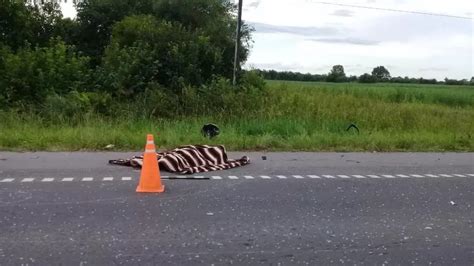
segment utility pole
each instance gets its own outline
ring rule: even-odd
[[[242,10],[243,0],[237,0],[239,1],[238,6],[238,14],[237,29],[236,33],[235,52],[234,62],[233,77],[233,85],[235,86],[237,82],[237,72],[239,67],[238,58],[239,51],[240,47],[241,31],[242,21]]]

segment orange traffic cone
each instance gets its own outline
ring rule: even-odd
[[[147,142],[145,150],[139,183],[136,192],[155,193],[162,193],[165,189],[164,185],[162,185],[155,145],[153,135],[149,134],[147,137]]]

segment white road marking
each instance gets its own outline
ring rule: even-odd
[[[445,177],[451,177],[453,176],[445,174],[441,174],[438,176]]]
[[[397,176],[399,177],[406,178],[410,178],[410,176],[402,174],[398,174]]]
[[[383,177],[388,178],[395,178],[399,177],[404,178],[421,178],[428,177],[437,178],[444,177],[448,178],[453,177],[460,177],[464,178],[469,177],[474,177],[474,174],[422,174],[424,175],[416,174],[412,174],[408,175],[404,174],[397,174],[391,175],[386,174],[382,175],[280,175],[270,176],[266,175],[256,176],[247,175],[243,176],[214,176],[207,178],[207,179],[220,180],[227,178],[233,180],[243,179],[254,180],[258,178],[265,179],[287,179],[292,177],[296,179],[303,179],[307,178],[314,179],[322,179],[320,178],[335,179],[340,178],[344,179],[355,178],[360,179],[371,178],[378,179]],[[27,177],[23,178],[19,178],[18,182],[26,183],[39,182],[71,182],[75,180],[75,177],[53,178],[48,177],[46,178],[34,178]],[[130,181],[134,179],[131,177],[114,178],[116,177],[108,177],[97,178],[93,177],[87,177],[79,178],[79,180],[84,182],[99,181],[116,181],[114,180]],[[207,176],[176,176],[175,179],[206,179],[206,177]],[[16,178],[4,178],[0,179],[0,183],[8,183],[15,182]],[[167,178],[167,176],[163,176],[163,178]]]
[[[294,178],[299,179],[304,179],[304,176],[298,175],[293,175]]]
[[[373,178],[378,178],[376,179],[381,178],[379,176],[375,175],[368,175],[368,177]]]

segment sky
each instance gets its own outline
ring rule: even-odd
[[[374,67],[381,65],[385,66],[393,76],[404,76],[442,79],[446,78],[469,79],[474,76],[474,26],[472,0],[348,0],[326,1],[334,3],[421,12],[445,14],[472,18],[466,19],[377,10],[322,4],[314,0],[244,0],[243,21],[255,28],[251,53],[245,66],[247,69],[254,68],[306,72],[318,74],[328,73],[333,65],[340,64],[344,66],[347,75],[358,75],[371,72]],[[63,10],[66,16],[73,16],[74,12],[69,0]]]

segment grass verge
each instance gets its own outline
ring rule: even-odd
[[[104,150],[107,145],[114,144],[116,150],[142,150],[147,132],[157,134],[158,144],[161,148],[173,148],[180,145],[191,144],[223,144],[230,150],[309,151],[474,151],[474,87],[384,84],[340,84],[285,82],[268,82],[269,94],[266,105],[257,112],[249,112],[248,116],[238,116],[223,113],[210,117],[188,117],[176,119],[138,119],[90,115],[78,122],[53,123],[34,115],[21,115],[10,113],[0,113],[0,150],[47,150],[52,151],[75,150]],[[221,135],[214,140],[203,139],[199,129],[207,122],[217,123],[221,128]],[[354,122],[360,129],[360,134],[352,130],[346,132],[347,126]]]

